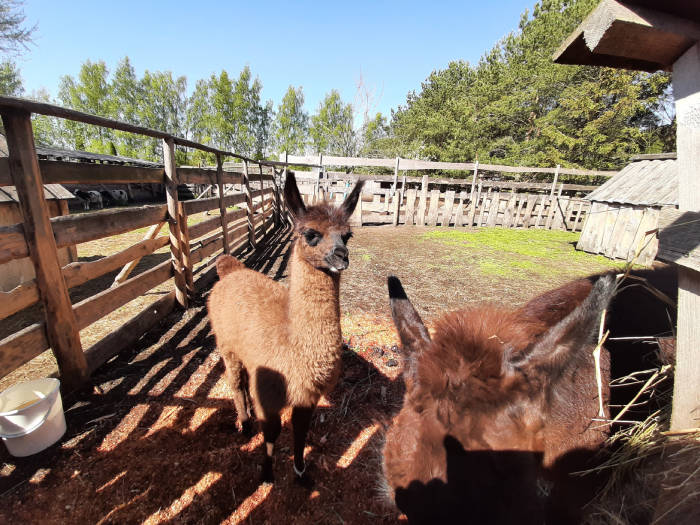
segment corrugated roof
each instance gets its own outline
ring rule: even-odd
[[[48,200],[62,200],[75,198],[73,194],[60,184],[44,184],[44,197]],[[19,202],[17,192],[14,186],[4,186],[0,188],[0,203],[7,202]]]
[[[588,201],[607,202],[646,206],[678,205],[678,189],[677,162],[674,158],[666,160],[643,160],[632,162],[604,184],[585,197]]]

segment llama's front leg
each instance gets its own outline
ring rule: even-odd
[[[274,443],[279,436],[281,431],[281,421],[279,415],[268,414],[262,422],[262,427],[265,444],[265,455],[262,467],[262,483],[274,483],[273,464]]]
[[[292,413],[292,422],[294,438],[294,471],[297,477],[297,481],[305,485],[310,486],[313,482],[305,471],[304,451],[306,438],[313,414],[314,407],[294,407]]]
[[[242,433],[248,438],[252,437],[253,433],[252,423],[250,417],[250,404],[247,397],[246,392],[247,387],[245,377],[246,373],[241,361],[234,356],[231,352],[225,359],[225,371],[227,380],[233,392],[233,399]]]

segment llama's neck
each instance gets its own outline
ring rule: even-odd
[[[295,248],[290,261],[289,309],[290,335],[297,344],[314,351],[325,352],[336,350],[339,355],[342,340],[340,326],[339,293],[340,275],[327,273],[317,269],[299,257]]]

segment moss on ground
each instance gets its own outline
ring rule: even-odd
[[[477,230],[466,231],[443,229],[426,232],[422,236],[423,241],[436,241],[450,246],[452,251],[450,262],[457,267],[467,267],[476,266],[481,274],[487,276],[509,276],[522,278],[539,277],[580,269],[587,273],[621,267],[621,263],[610,260],[602,256],[592,255],[575,249],[575,245],[579,237],[579,233],[531,229],[523,230],[496,228],[482,228]]]

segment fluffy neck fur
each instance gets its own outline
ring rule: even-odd
[[[340,325],[339,294],[340,275],[327,273],[314,267],[299,256],[295,245],[290,262],[289,313],[289,333],[296,346],[327,355],[329,350],[335,350],[333,358],[339,357],[342,340]]]

